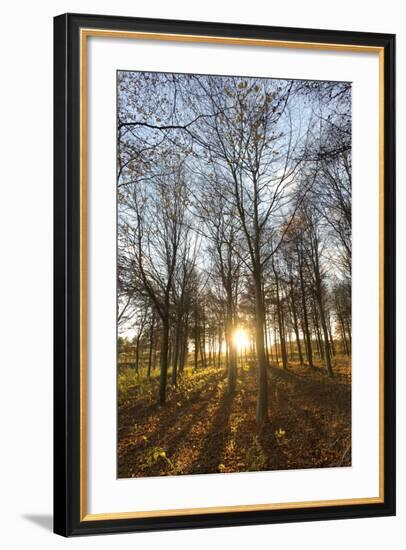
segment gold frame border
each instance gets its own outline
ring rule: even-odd
[[[224,37],[220,36],[190,35],[146,32],[80,28],[80,35],[80,386],[80,521],[92,521],[183,516],[234,512],[299,509],[318,507],[371,504],[384,503],[384,309],[384,81],[384,47],[341,44]],[[128,512],[119,512],[92,514],[87,513],[87,372],[87,38],[96,37],[185,42],[305,49],[314,49],[330,51],[344,51],[358,53],[377,53],[379,57],[379,497],[374,497],[250,505],[243,505]]]

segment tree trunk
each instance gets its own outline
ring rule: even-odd
[[[200,349],[202,365],[203,368],[206,368],[207,364],[206,343],[206,326],[205,315],[203,314],[202,322],[202,326],[200,334]]]
[[[222,345],[222,331],[221,324],[219,324],[218,331],[218,353],[217,366],[220,370],[221,365],[221,361]]]
[[[294,296],[293,297],[292,291],[293,293],[293,282],[291,279],[291,306],[293,321],[293,326],[295,334],[296,341],[299,358],[300,365],[303,366],[304,363],[300,339],[298,323],[298,318],[297,313]]]
[[[352,337],[350,324],[347,317],[346,321],[347,337],[348,341],[348,345],[349,355],[351,354],[352,346]]]
[[[316,338],[317,346],[317,350],[319,357],[320,360],[324,360],[324,349],[321,336],[320,329],[319,325],[317,321],[317,317],[315,315],[314,319],[315,325]]]
[[[329,377],[332,378],[333,376],[332,366],[331,361],[331,355],[330,348],[329,339],[326,321],[325,322],[324,311],[321,315],[321,322],[323,334],[324,344],[324,358],[326,365],[326,370]]]
[[[210,329],[209,328],[208,335],[208,359],[207,357],[208,362],[208,366],[210,367],[212,363],[212,337]]]
[[[282,359],[282,363],[283,369],[287,369],[287,361],[286,344],[284,336],[283,320],[282,315],[281,305],[279,293],[279,278],[274,267],[274,271],[276,286],[276,292],[277,314],[278,325],[280,345]]]
[[[234,338],[234,331],[233,298],[231,287],[227,289],[226,322],[226,333],[228,354],[227,355],[227,371],[228,393],[231,394],[235,393],[237,373],[237,353]]]
[[[274,328],[273,332],[274,342],[275,352],[276,364],[278,368],[279,366],[279,357],[277,340],[276,323],[276,319],[274,314]]]
[[[175,335],[173,348],[172,363],[172,375],[171,380],[173,385],[177,386],[177,374],[179,354],[180,350],[181,330],[181,322],[179,318],[178,318],[176,327],[175,331]]]
[[[169,334],[169,319],[164,317],[162,324],[162,342],[160,362],[160,373],[159,396],[159,404],[164,406],[166,399],[166,387],[167,383],[168,363]]]
[[[301,296],[302,300],[303,322],[303,330],[306,347],[306,351],[307,359],[309,367],[313,368],[313,358],[311,340],[308,317],[306,301],[306,296],[304,280],[303,273],[303,267],[300,262],[299,274],[300,278]]]
[[[331,321],[330,316],[330,314],[326,320],[330,344],[330,348],[331,350],[332,356],[335,356],[336,354],[335,344],[332,332]]]
[[[148,364],[147,377],[149,378],[151,374],[152,360],[153,349],[154,345],[154,341],[155,315],[153,315],[151,322],[150,334],[149,341],[149,349]]]
[[[185,363],[187,362],[188,350],[188,335],[189,327],[188,316],[187,314],[184,326],[182,343],[180,355],[179,372],[179,374],[182,374],[184,370]]]
[[[343,316],[339,315],[339,320],[341,328],[342,335],[342,339],[344,351],[345,355],[349,356],[350,355],[349,350],[344,322],[342,317]]]
[[[273,347],[271,340],[271,334],[269,331],[268,333],[269,350],[271,365],[274,361],[273,356],[272,346]],[[269,317],[268,318],[268,327],[272,326],[271,325]],[[271,330],[270,328],[269,330]]]
[[[333,377],[333,374],[331,362],[331,355],[330,351],[329,338],[326,321],[323,300],[323,292],[322,285],[320,277],[318,273],[316,273],[316,296],[319,312],[322,333],[323,333],[323,352],[324,357],[323,358],[325,362],[327,375],[331,378]]]
[[[266,357],[264,338],[265,314],[260,273],[254,274],[255,292],[256,329],[256,345],[258,365],[257,370],[258,383],[257,394],[256,421],[259,428],[263,427],[264,423],[268,421],[268,365]]]
[[[288,337],[287,337],[289,345],[289,358],[290,360],[294,360],[294,352],[291,335],[291,331],[289,329],[288,332]]]
[[[236,349],[233,340],[233,334],[228,328],[227,333],[228,354],[227,367],[227,389],[229,394],[233,394],[235,392],[236,384],[237,359]]]
[[[140,343],[141,333],[142,332],[138,333],[136,340],[136,344],[135,363],[135,369],[137,374],[139,374],[139,349]]]
[[[154,371],[156,366],[157,355],[158,347],[158,337],[156,336],[155,340],[153,357],[152,362],[152,371]]]
[[[268,330],[266,312],[265,315],[264,319],[265,323],[264,330],[265,342],[266,358],[268,365],[270,361],[269,351],[269,347]]]
[[[226,371],[228,371],[229,355],[229,342],[226,334],[226,359],[225,361]]]
[[[198,330],[197,326],[195,326],[195,330],[194,347],[194,369],[197,370],[198,364],[198,359],[199,345]]]

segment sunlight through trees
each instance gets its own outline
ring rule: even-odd
[[[336,391],[335,377],[349,379],[351,363],[351,206],[352,189],[351,132],[351,83],[342,82],[302,81],[248,77],[191,75],[118,71],[117,166],[117,300],[119,399],[122,407],[137,406],[137,397],[126,397],[129,383],[140,398],[170,408],[184,384],[214,380],[223,393],[223,406],[232,407],[233,399],[242,398],[243,372],[253,373],[245,382],[250,393],[248,417],[259,433],[285,428],[271,425],[282,406],[283,374],[272,380],[272,368],[287,374],[296,370],[309,381],[320,375]],[[174,404],[187,414],[182,397]],[[288,437],[280,436],[275,443],[282,448]]]

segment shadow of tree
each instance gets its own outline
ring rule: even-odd
[[[175,419],[165,414],[167,410],[173,408],[178,400],[185,398],[181,390],[178,394],[171,395],[166,404],[162,406],[155,402],[146,404],[143,400],[128,407],[120,407],[118,413],[118,440],[122,439],[131,433],[132,421],[136,420],[140,422],[148,422],[148,418],[159,417],[159,423],[155,431],[149,433],[149,437],[154,437],[154,432],[162,433],[173,423]],[[187,407],[194,404],[205,400],[209,401],[212,395],[215,395],[216,386],[209,392],[205,386],[201,388],[196,389],[188,396]],[[177,417],[181,418],[182,414],[182,408],[176,410]],[[222,376],[218,379],[221,380]]]
[[[163,407],[159,408],[162,414],[158,419],[155,429],[148,433],[148,440],[132,444],[131,442],[118,451],[118,478],[129,477],[128,466],[142,460],[148,447],[162,448],[169,458],[175,453],[180,442],[188,437],[190,431],[200,418],[204,418],[204,411],[212,401],[217,400],[218,392],[218,386],[216,382],[209,390],[206,386],[192,392],[189,396],[186,404],[187,420],[185,421],[182,408],[176,405],[176,396]],[[169,461],[158,461],[148,467],[148,475],[161,475],[170,473],[172,466]],[[144,468],[140,462],[139,475],[145,475]],[[119,434],[119,441],[123,441],[123,436]],[[225,376],[221,375],[218,380],[222,380]],[[144,417],[144,421],[148,422],[148,418]],[[190,442],[194,439],[189,437]]]
[[[221,398],[216,412],[212,420],[210,428],[205,437],[200,448],[199,454],[195,461],[190,466],[189,473],[194,474],[210,473],[217,472],[219,463],[229,436],[229,419],[234,396],[224,392]]]

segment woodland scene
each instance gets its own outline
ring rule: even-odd
[[[117,71],[117,478],[202,474],[351,466],[351,84],[347,82],[288,80],[268,78]]]

